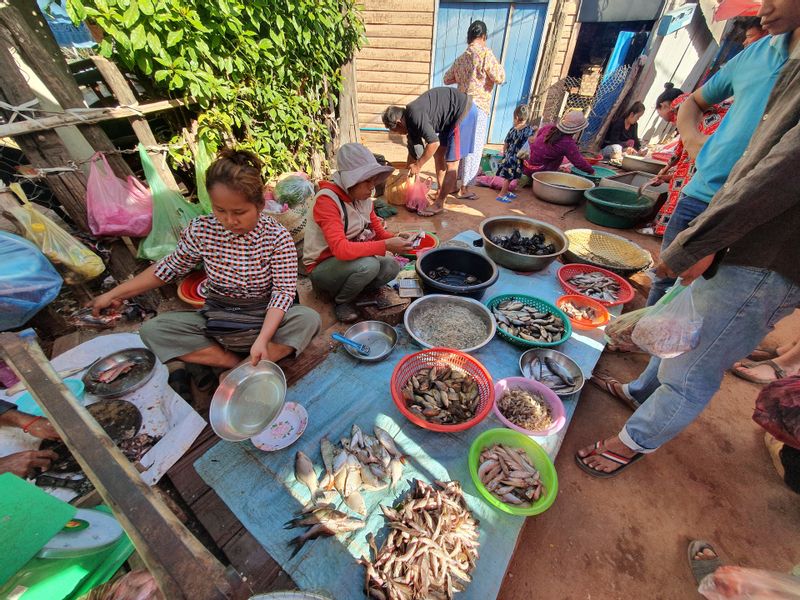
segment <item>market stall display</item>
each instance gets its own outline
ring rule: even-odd
[[[452,348],[467,353],[474,352],[488,344],[494,336],[496,331],[495,319],[487,308],[476,300],[470,298],[432,294],[415,300],[407,309],[404,316],[404,323],[407,333],[423,348],[443,347]]]
[[[604,268],[620,275],[629,276],[649,268],[653,263],[652,255],[638,245],[623,237],[605,232],[589,229],[575,229],[564,232],[569,242],[569,247],[564,254],[564,263],[582,263]]]
[[[539,199],[550,203],[562,205],[578,205],[584,198],[584,191],[591,189],[596,185],[591,181],[581,176],[555,171],[545,171],[532,174],[532,184],[534,195]]]
[[[604,326],[609,321],[610,317],[607,309],[598,301],[588,297],[578,294],[569,294],[559,298],[556,302],[556,306],[564,312],[569,318],[574,329],[585,330],[589,330]]]
[[[585,208],[586,219],[593,223],[606,227],[620,229],[630,229],[653,212],[655,201],[652,197],[640,194],[636,191],[610,187],[599,187],[583,192],[587,202]]]
[[[495,283],[498,277],[497,267],[492,260],[473,250],[449,247],[441,247],[424,253],[416,262],[415,266],[416,272],[422,282],[422,286],[426,293],[461,295],[479,299],[484,295],[486,289]]]
[[[543,437],[556,433],[564,427],[566,421],[563,404],[557,395],[545,384],[539,382],[533,378],[519,377],[511,377],[499,380],[495,385],[495,397],[494,412],[501,422],[506,426],[527,435]]]
[[[494,297],[487,302],[487,306],[498,321],[498,334],[510,342],[523,347],[552,347],[563,343],[571,336],[572,330],[569,320],[564,313],[555,306],[538,298],[521,294],[506,294]]]
[[[519,363],[520,372],[527,378],[534,380],[546,386],[562,398],[572,397],[580,391],[584,385],[585,378],[579,365],[567,355],[554,349],[534,348],[527,351],[520,356]]]
[[[561,230],[545,222],[518,216],[492,217],[481,222],[479,229],[486,254],[499,265],[520,272],[533,272],[543,270],[567,250],[569,243]],[[549,252],[532,253],[518,251],[532,246],[540,250],[552,250]]]
[[[611,271],[597,267],[581,264],[568,264],[558,268],[557,277],[563,289],[569,294],[576,294],[591,298],[606,306],[624,305],[634,298],[634,288],[623,278]]]

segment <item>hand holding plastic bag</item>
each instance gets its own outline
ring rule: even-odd
[[[662,358],[674,358],[696,347],[699,342],[703,319],[694,306],[691,288],[677,284],[654,305],[646,309],[646,313],[637,321],[630,338],[638,347],[652,355]]]
[[[167,187],[158,174],[144,146],[139,143],[139,151],[144,170],[145,176],[150,186],[153,198],[153,215],[151,233],[139,244],[138,257],[156,261],[171,253],[176,247],[182,231],[193,218],[202,214],[202,209],[200,205],[187,202],[180,193]]]
[[[116,176],[102,153],[96,153],[92,158],[87,186],[87,213],[89,228],[95,236],[120,236],[143,237],[150,232],[152,220],[152,198],[148,189],[134,177],[129,176],[125,182]]]
[[[427,208],[428,202],[427,194],[430,188],[428,180],[424,180],[420,177],[415,177],[411,176],[409,179],[409,185],[406,191],[406,208],[413,212],[423,211]]]
[[[19,185],[15,183],[8,187],[19,197],[23,204],[9,210],[15,220],[23,229],[25,238],[34,243],[57,268],[61,268],[64,279],[68,284],[76,284],[90,280],[100,275],[105,269],[104,262],[99,257],[52,220],[34,208]]]
[[[789,600],[793,599],[800,600],[800,578],[791,575],[735,566],[722,566],[702,580],[698,589],[699,593],[709,600]]]

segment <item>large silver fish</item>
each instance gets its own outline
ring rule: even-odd
[[[295,458],[294,472],[296,480],[307,486],[313,498],[317,493],[319,486],[317,476],[315,472],[313,464],[309,457],[302,452],[298,451]]]

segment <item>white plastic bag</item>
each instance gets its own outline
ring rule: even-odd
[[[699,593],[709,600],[800,600],[800,578],[785,574],[734,566],[722,566],[702,580],[698,589]]]
[[[646,313],[637,321],[630,338],[638,347],[652,355],[662,358],[674,358],[696,347],[699,343],[702,326],[702,316],[696,311],[693,301],[691,287],[676,284],[654,305],[646,309]]]

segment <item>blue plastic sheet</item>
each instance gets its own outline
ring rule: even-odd
[[[40,310],[56,298],[63,282],[62,278],[50,262],[34,244],[14,234],[0,231],[0,331],[6,330],[22,326]]]
[[[211,486],[253,536],[302,589],[323,591],[338,600],[363,599],[364,570],[355,560],[370,555],[365,535],[374,532],[379,544],[385,535],[385,521],[377,505],[395,503],[409,490],[410,479],[461,481],[468,506],[480,523],[480,556],[470,585],[459,597],[465,600],[495,598],[525,519],[497,511],[481,499],[469,476],[467,460],[470,443],[484,430],[503,426],[492,413],[478,426],[456,434],[443,434],[421,429],[405,419],[391,400],[389,383],[393,369],[403,356],[419,351],[400,325],[398,346],[384,362],[373,364],[357,362],[344,351],[335,352],[287,391],[287,401],[302,403],[309,415],[308,427],[299,441],[283,451],[265,454],[250,443],[219,442],[193,465],[202,478]],[[324,434],[334,441],[349,435],[353,423],[370,432],[375,423],[389,432],[408,459],[398,490],[364,494],[368,515],[366,527],[350,534],[310,542],[292,559],[288,542],[303,530],[283,530],[282,525],[310,499],[308,489],[293,478],[294,453],[302,449],[323,471],[318,442]],[[503,293],[525,293],[553,302],[563,293],[555,276],[559,262],[539,274],[523,275],[501,268],[499,280],[488,290],[482,301]],[[518,360],[523,350],[497,337],[473,356],[488,369],[494,380],[519,375]],[[577,332],[558,349],[572,356],[588,378],[604,346],[602,331]],[[567,425],[558,434],[536,439],[554,459],[575,410],[579,394],[565,402]],[[456,237],[469,244],[479,236],[474,232],[465,232]]]

